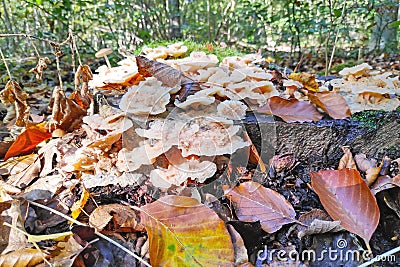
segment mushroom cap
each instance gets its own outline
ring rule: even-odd
[[[104,49],[100,49],[97,53],[96,51],[95,57],[98,58],[105,56],[106,56],[112,53],[112,49],[110,48],[102,48]]]

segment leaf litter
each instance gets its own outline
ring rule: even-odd
[[[64,217],[56,219],[58,212],[95,228],[94,232],[105,233],[155,266],[179,266],[188,265],[217,266],[252,265],[258,246],[249,246],[249,231],[265,231],[254,243],[286,233],[288,238],[292,230],[299,239],[347,230],[358,235],[368,243],[378,224],[380,211],[373,194],[400,186],[390,159],[379,164],[363,155],[352,156],[350,148],[343,147],[344,155],[337,170],[311,171],[312,185],[326,211],[312,209],[308,214],[299,214],[299,200],[291,190],[290,182],[285,182],[286,189],[274,185],[277,173],[291,174],[296,168],[296,159],[289,155],[276,156],[270,162],[270,178],[258,152],[239,121],[251,112],[273,115],[289,123],[318,121],[325,117],[344,119],[361,110],[374,109],[395,110],[400,104],[398,99],[400,84],[398,76],[374,72],[365,64],[342,71],[343,78],[323,83],[307,73],[294,73],[289,76],[262,68],[256,63],[261,59],[259,54],[225,58],[220,63],[215,55],[198,52],[182,57],[188,49],[180,43],[166,47],[144,48],[142,56],[126,58],[116,67],[101,66],[93,75],[88,65],[79,65],[74,78],[75,90],[67,96],[63,87],[55,87],[49,104],[52,112],[39,121],[29,116],[28,96],[13,79],[0,94],[2,102],[8,107],[5,119],[12,131],[19,131],[0,164],[1,175],[6,181],[1,185],[3,212],[23,219],[16,228],[36,234],[37,239],[28,238],[21,247],[3,251],[0,260],[4,266],[33,266],[45,262],[67,266],[89,266],[97,261],[115,265],[120,248],[106,253],[103,242],[92,238],[88,242],[81,238],[83,232],[72,232],[65,238],[62,234],[71,228]],[[222,180],[225,197],[220,200],[209,194],[210,202],[204,202],[198,188],[211,183],[223,172],[231,173],[238,170],[240,184],[231,183],[229,174]],[[116,106],[95,102],[92,92],[123,94]],[[240,153],[247,154],[251,163],[259,166],[259,170],[245,170],[247,166],[232,166],[229,159]],[[26,205],[16,213],[8,203],[14,197],[42,203],[46,209]],[[32,71],[40,80],[49,60],[43,57]],[[60,240],[39,240],[41,233],[54,233],[62,235]],[[13,233],[4,241],[12,245],[19,234]],[[266,179],[262,185],[255,178],[258,174]],[[228,159],[228,164],[219,164],[223,157]],[[2,232],[13,230],[2,224]],[[50,211],[57,212],[46,219]],[[393,201],[386,204],[393,209]]]

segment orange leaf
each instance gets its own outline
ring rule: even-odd
[[[335,220],[341,221],[342,227],[349,231],[358,235],[364,239],[368,243],[379,222],[380,212],[375,198],[362,178],[357,170],[345,168],[341,170],[322,170],[318,172],[310,172],[312,179],[312,185],[315,191],[318,195],[322,204],[330,216]]]
[[[278,96],[274,96],[269,99],[267,104],[259,108],[258,112],[265,113],[269,114],[268,106],[268,105],[273,115],[275,115],[281,118],[287,122],[308,122],[322,120],[322,116],[310,102],[306,101],[300,101],[296,99],[291,99],[287,100]]]
[[[149,242],[150,262],[152,266],[233,266],[234,258],[234,251],[231,239],[223,221],[210,209],[193,198],[171,195],[163,197],[156,201],[142,207],[141,218],[141,222],[146,228],[149,238]]]
[[[331,117],[335,119],[344,119],[351,116],[350,110],[348,105],[346,101],[342,96],[335,92],[325,91],[327,92],[313,93],[308,94],[308,99],[315,104]]]
[[[52,137],[51,133],[49,133],[44,123],[28,127],[23,133],[19,135],[11,146],[8,150],[4,158],[6,160],[11,157],[19,155],[27,154],[31,152],[35,149],[38,144]]]
[[[290,79],[297,81],[303,84],[303,85],[307,90],[315,92],[318,92],[319,88],[319,86],[316,80],[314,75],[306,73],[291,73],[289,76]]]
[[[225,195],[230,198],[234,205],[237,216],[241,221],[252,222],[260,221],[261,226],[263,230],[269,233],[273,233],[280,229],[283,225],[294,222],[296,222],[295,216],[296,216],[295,212],[291,204],[281,195],[273,190],[264,187],[260,184],[256,182],[245,182],[231,190],[232,189],[225,190]]]

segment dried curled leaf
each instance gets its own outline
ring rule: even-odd
[[[252,222],[260,221],[261,226],[263,230],[269,233],[273,233],[280,229],[283,225],[294,222],[296,222],[295,216],[295,212],[291,204],[281,195],[273,190],[264,187],[260,184],[256,182],[245,182],[232,189],[224,190],[225,195],[233,202],[237,216],[241,221]]]
[[[298,226],[298,236],[300,239],[307,235],[320,234],[330,232],[336,232],[344,230],[340,225],[340,221],[332,221],[328,214],[324,211],[319,209],[314,209],[304,214],[299,217],[299,221],[304,224],[308,225],[308,227],[301,225]]]
[[[79,103],[81,102],[76,99],[82,99],[78,92],[73,92],[76,94],[71,94],[71,96],[67,98],[64,93],[63,88],[55,87],[53,92],[51,105],[52,107],[51,124],[55,124],[59,128],[67,132],[69,132],[77,128],[82,122],[82,118],[86,115],[88,106],[86,104],[83,108]]]
[[[291,73],[289,76],[290,79],[297,81],[303,84],[304,87],[308,90],[314,92],[318,92],[319,90],[319,86],[316,80],[314,75],[306,73]]]
[[[354,158],[358,168],[360,171],[365,172],[369,169],[375,167],[377,163],[376,160],[372,159],[367,159],[366,155],[361,153],[356,155],[355,156]]]
[[[334,92],[328,91],[323,92],[308,94],[309,99],[331,117],[335,119],[344,119],[351,116],[350,109],[345,99],[340,95]]]
[[[352,169],[356,169],[356,164],[354,160],[351,152],[349,148],[349,147],[344,146],[342,147],[341,147],[344,153],[344,154],[340,160],[339,164],[338,169],[339,170],[346,168]]]
[[[380,212],[375,198],[364,181],[357,170],[353,169],[343,169],[341,170],[322,170],[318,172],[310,172],[312,180],[312,186],[319,197],[322,204],[332,218],[341,222],[342,227],[349,231],[358,235],[368,243],[379,222]]]
[[[51,62],[49,58],[47,57],[43,57],[45,58],[39,58],[38,62],[36,66],[30,70],[28,71],[30,72],[34,72],[36,75],[36,79],[41,80],[42,80],[43,72],[43,70],[47,68],[47,64],[45,63],[49,63]]]
[[[93,211],[89,218],[89,224],[93,227],[100,231],[102,231],[110,222],[111,224],[112,230],[121,232],[144,231],[144,227],[140,224],[138,220],[139,218],[135,211],[128,207],[120,204],[109,204],[100,206]]]
[[[16,120],[15,125],[21,127],[25,126],[28,120],[29,116],[29,108],[26,102],[27,95],[15,80],[9,80],[6,85],[4,89],[0,93],[0,99],[2,103],[6,105],[9,104],[15,104]]]
[[[400,187],[400,174],[398,174],[398,175],[392,178],[388,176],[387,175],[378,177],[377,179],[371,188],[370,188],[372,193],[375,195],[379,192],[381,191],[395,187]]]
[[[45,254],[42,252],[36,249],[30,248],[24,248],[12,252],[7,254],[1,255],[0,258],[0,266],[4,266],[4,267],[8,266],[19,267],[26,267],[35,266],[39,264],[44,261]]]
[[[233,266],[234,258],[234,251],[230,236],[223,221],[210,209],[193,198],[171,195],[163,197],[152,203],[142,207],[141,218],[141,222],[145,226],[148,233],[150,244],[150,262],[152,266]]]
[[[275,115],[281,118],[287,122],[307,122],[322,120],[322,116],[317,110],[310,102],[306,101],[300,101],[296,99],[291,99],[287,100],[283,98],[277,96],[273,96],[268,99],[268,104],[263,106],[258,109],[258,112],[263,113],[269,114],[269,108],[273,115]]]

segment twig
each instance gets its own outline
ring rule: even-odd
[[[337,29],[334,44],[331,55],[327,70],[326,71],[326,76],[327,76],[331,68],[336,47],[339,35],[340,28],[338,25]],[[345,10],[346,4],[344,3],[343,5],[341,17],[341,21],[343,21],[344,17]]]
[[[385,258],[398,252],[400,252],[400,246],[397,247],[386,252],[380,255],[378,255],[369,261],[364,263],[358,266],[361,267],[366,267],[371,265],[376,262],[380,261]]]
[[[5,66],[10,80],[12,80],[11,72],[10,71],[8,65],[6,61],[3,53],[1,48],[0,47],[0,52],[2,59],[3,62]]]
[[[121,249],[128,254],[132,256],[138,260],[146,266],[151,267],[153,267],[143,259],[138,256],[137,255],[115,241],[101,233],[97,232],[97,229],[95,229],[95,234],[100,237],[104,239]],[[58,211],[41,204],[32,201],[28,201],[29,203],[33,205],[47,210],[62,217],[67,220],[81,226],[88,226]]]
[[[38,58],[40,58],[41,57],[34,42],[32,37],[30,35],[29,38],[33,47]]]

